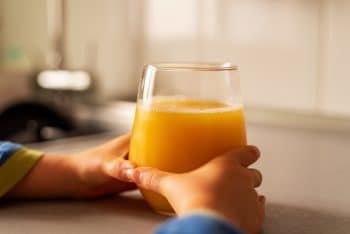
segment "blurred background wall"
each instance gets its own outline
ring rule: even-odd
[[[97,74],[100,90],[99,95],[106,99],[125,98],[135,98],[137,81],[141,75],[142,66],[146,63],[170,61],[229,61],[239,66],[245,106],[262,108],[350,117],[350,95],[348,90],[350,86],[350,73],[348,69],[350,60],[350,1],[345,0],[182,0],[67,0],[65,48],[69,68],[89,68]],[[46,0],[0,0],[0,39],[2,54],[11,54],[2,59],[5,69],[16,70],[32,69],[45,66],[45,57],[50,45],[47,35]],[[20,63],[7,58],[13,53],[21,57]]]

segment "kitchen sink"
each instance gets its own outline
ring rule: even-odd
[[[0,140],[7,140],[22,143],[28,143],[43,142],[66,138],[99,134],[111,132],[117,132],[121,134],[130,130],[133,117],[135,104],[130,102],[116,102],[82,109],[76,112],[74,116],[63,115],[63,111],[59,112],[37,103],[22,103],[6,110],[0,113]]]

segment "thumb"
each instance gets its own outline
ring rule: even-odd
[[[165,178],[172,174],[171,173],[165,172],[154,168],[148,167],[140,167],[136,168],[136,165],[131,162],[127,160],[117,158],[114,160],[105,164],[103,169],[106,173],[108,175],[116,179],[127,182],[133,182],[137,184],[141,188],[153,191],[159,193],[164,193],[164,187],[165,189],[164,182]]]
[[[127,182],[131,182],[130,175],[132,172],[132,171],[136,166],[131,162],[130,161],[119,158],[117,158],[109,162],[104,163],[102,166],[102,170],[109,176],[119,180]]]
[[[128,176],[130,180],[136,183],[139,187],[155,192],[162,194],[164,193],[165,186],[165,179],[171,175],[171,173],[166,172],[156,169],[149,167],[141,167],[133,169],[132,169]]]

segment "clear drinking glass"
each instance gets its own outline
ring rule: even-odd
[[[209,64],[154,64],[145,66],[143,76],[139,84],[137,106],[132,133],[129,158],[138,166],[148,166],[171,172],[180,173],[189,171],[199,167],[216,156],[221,154],[234,147],[246,145],[246,135],[242,102],[241,99],[237,67],[227,63],[218,64],[211,63]],[[141,190],[144,197],[155,211],[165,214],[173,213],[173,209],[164,197],[149,191]]]

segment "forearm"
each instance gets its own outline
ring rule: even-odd
[[[56,156],[52,155],[44,155],[40,152],[26,148],[20,145],[9,142],[0,142],[0,197],[15,198],[26,198],[30,199],[39,198],[43,199],[56,198],[95,198],[100,196],[118,193],[135,188],[134,184],[124,182],[114,179],[110,174],[109,165],[121,155],[125,155],[129,147],[129,136],[123,136],[103,145],[97,147],[77,154]]]
[[[42,156],[42,152],[32,150],[25,148],[20,145],[9,142],[0,142],[0,197],[5,195],[20,181],[30,173],[31,169],[35,166]]]
[[[68,156],[54,156],[44,155],[36,164],[24,178],[20,181],[7,193],[6,197],[13,198],[26,198],[30,199],[37,198],[59,198],[70,197],[74,196],[75,191],[79,190],[78,176],[73,169],[68,160],[67,161]]]

